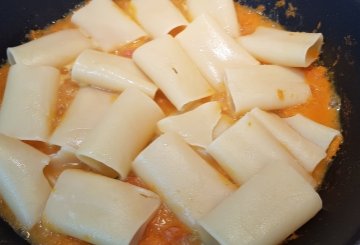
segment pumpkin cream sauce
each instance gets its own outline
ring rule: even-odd
[[[312,91],[312,98],[305,104],[274,112],[283,117],[287,117],[300,113],[318,122],[334,128],[339,129],[338,108],[330,106],[336,95],[328,77],[328,73],[325,67],[314,65],[303,70]],[[180,222],[172,212],[163,204],[149,222],[140,241],[140,245],[161,244],[200,244],[200,242],[190,229]],[[40,222],[29,231],[21,231],[13,214],[4,201],[0,200],[0,216],[11,224],[19,233],[34,244],[81,245],[87,243],[74,238],[59,234],[52,231]],[[55,115],[52,121],[53,129],[60,123],[79,88],[77,84],[71,81],[68,68],[61,69],[62,81],[59,90]],[[241,28],[242,35],[250,34],[259,26],[265,26],[277,28],[281,28],[280,25],[271,21],[255,10],[236,4],[236,9]],[[313,172],[313,176],[319,185],[332,158],[336,153],[342,141],[342,138],[336,138],[328,149],[328,155]],[[71,14],[61,20],[57,21],[45,29],[32,31],[27,35],[30,40],[35,39],[47,34],[64,29],[76,27],[70,22]],[[52,186],[63,170],[70,168],[76,168],[90,171],[86,164],[64,164],[60,165],[52,163],[43,170]],[[141,38],[134,42],[124,46],[115,51],[114,54],[127,57],[131,57],[134,50],[151,39]],[[169,101],[162,92],[157,92],[155,100],[167,116],[176,113],[176,109]],[[57,152],[59,147],[31,141],[25,142],[49,155]],[[224,93],[218,93],[209,99],[221,102],[224,113],[232,116]],[[0,102],[3,96],[9,65],[4,65],[0,70]],[[113,0],[134,19],[134,11],[129,0]],[[222,173],[226,175],[216,162],[202,150],[194,148],[201,156]],[[131,173],[125,181],[135,185],[147,188],[140,178]],[[185,0],[171,0],[182,12],[191,21],[191,17],[186,11]]]

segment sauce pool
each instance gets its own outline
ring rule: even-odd
[[[334,89],[329,79],[327,69],[322,66],[313,65],[308,68],[302,69],[312,92],[312,98],[305,104],[274,112],[283,117],[287,117],[300,113],[316,121],[325,125],[336,129],[340,129],[338,114],[338,108],[334,103],[337,99]],[[140,242],[141,245],[160,244],[164,245],[169,244],[200,244],[200,241],[192,234],[191,230],[181,223],[171,211],[163,204],[150,221],[147,226]],[[25,235],[21,231],[20,234],[35,244],[55,244],[60,245],[64,244],[77,245],[88,243],[50,231],[40,222]],[[59,90],[55,117],[52,123],[53,129],[60,123],[66,111],[78,90],[78,85],[70,80],[69,71],[65,68],[61,70],[63,80]],[[278,24],[273,22],[253,10],[243,6],[236,4],[236,8],[238,19],[241,24],[241,35],[251,34],[258,26],[264,26],[278,28],[282,27]],[[336,138],[329,148],[327,158],[321,162],[312,174],[318,184],[320,184],[332,158],[336,153],[342,140],[341,138]],[[61,30],[76,27],[70,22],[71,14],[43,30],[36,30],[32,31],[28,34],[29,39],[35,39],[47,34]],[[115,51],[114,53],[121,56],[130,57],[135,49],[150,40],[147,38],[140,39]],[[158,92],[155,99],[167,116],[177,111],[163,93]],[[75,167],[70,164],[67,166],[58,166],[50,164],[44,171],[45,175],[53,182],[64,169]],[[0,216],[6,220],[17,229],[19,228],[11,211],[4,202],[0,198]],[[47,154],[51,154],[55,153],[60,149],[58,147],[39,142],[27,141],[27,143]],[[9,68],[9,65],[4,65],[0,70],[0,101],[2,100]],[[132,184],[146,188],[141,179],[133,174],[130,174],[126,181]],[[116,3],[131,15],[132,10],[128,0],[115,0]],[[190,16],[186,12],[184,5],[185,0],[171,0],[185,15],[189,20]],[[220,93],[211,98],[223,102],[225,108],[227,108],[226,104],[225,93]],[[202,151],[200,154],[213,165],[218,168],[217,163]]]

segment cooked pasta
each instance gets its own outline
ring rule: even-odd
[[[258,27],[253,34],[245,36],[239,38],[239,42],[255,57],[263,62],[292,67],[307,67],[317,59],[320,53],[321,47],[323,43],[323,37],[321,33],[315,33],[293,32],[264,27]]]
[[[123,244],[129,244],[139,239],[135,236],[141,236],[141,227],[145,224],[160,205],[160,200],[156,194],[142,188],[117,180],[79,170],[66,170],[59,178],[47,202],[42,219],[44,223],[56,231],[70,235],[94,244],[104,244],[108,245]],[[98,221],[106,219],[106,225]]]
[[[253,109],[250,113],[257,119],[288,149],[303,166],[307,171],[312,172],[322,159],[326,158],[326,153],[324,149],[303,137],[296,131],[294,130],[284,121],[281,118],[274,114],[265,112],[257,108]]]
[[[42,171],[43,167],[49,163],[50,158],[44,154],[24,143],[16,139],[0,134],[0,196],[9,206],[16,218],[19,228],[28,229],[32,228],[40,219],[51,189]]]
[[[159,120],[163,118],[163,113],[156,103],[146,95],[137,89],[129,88],[122,93],[116,100],[99,124],[89,133],[77,151],[78,158],[100,173],[112,177],[119,177],[122,179],[126,178],[131,168],[131,163],[137,155],[142,150],[155,134],[156,124]]]
[[[317,213],[323,205],[316,189],[327,166],[341,142],[340,125],[336,124],[338,111],[328,107],[334,94],[326,75],[326,69],[314,64],[319,55],[323,40],[321,33],[297,33],[274,29],[273,23],[230,0],[152,0],[89,0],[72,12],[64,21],[56,23],[45,31],[34,32],[34,40],[8,50],[9,65],[0,69],[0,82],[6,82],[0,113],[0,217],[5,217],[15,229],[27,232],[31,244],[72,244],[76,245],[99,244],[278,244]]]
[[[188,26],[188,22],[178,9],[168,0],[150,0],[152,1],[144,0],[132,0],[131,3],[134,10],[135,16],[137,20],[141,25],[152,37],[156,38],[170,33],[176,28]]]
[[[225,70],[225,82],[226,88],[231,98],[235,113],[238,114],[244,113],[256,107],[266,110],[282,109],[305,103],[311,96],[310,86],[305,81],[304,75],[299,71],[273,65],[261,65],[257,66],[249,65],[244,65],[236,68]]]
[[[204,147],[204,148],[212,142],[213,138],[213,133],[214,129],[218,122],[221,116],[221,108],[219,102],[208,102],[198,107],[191,111],[178,115],[167,117],[159,121],[157,125],[160,131],[164,133],[169,132],[173,132],[179,134],[188,144],[196,146]]]
[[[212,241],[211,237],[199,227],[198,222],[199,219],[232,193],[234,186],[211,167],[175,133],[166,133],[154,141],[143,151],[138,155],[134,162],[134,169],[136,173],[162,197],[165,202],[183,222],[198,232],[205,243]]]
[[[89,133],[101,120],[111,107],[112,103],[116,97],[116,95],[88,87],[84,87],[79,90],[74,100],[67,111],[62,120],[50,137],[49,142],[52,144],[72,149],[77,150]]]
[[[92,47],[92,42],[76,29],[70,29],[61,31],[41,37],[41,38],[26,43],[16,47],[8,48],[7,52],[8,60],[11,65],[18,64],[28,65],[47,66],[61,67],[70,63],[85,49]]]
[[[217,22],[226,32],[228,34],[233,37],[238,37],[240,34],[240,27],[238,22],[234,4],[233,0],[210,0],[212,1],[204,0],[186,0],[187,7],[192,18],[196,19],[195,18],[201,15],[206,13],[212,16]]]
[[[0,132],[6,135],[23,140],[35,140],[47,142],[51,128],[51,121],[54,114],[57,92],[60,80],[60,74],[58,70],[52,67],[46,66],[28,66],[20,64],[15,64],[10,69],[7,84],[0,112]]]
[[[206,14],[203,14],[195,19],[185,30],[176,36],[176,38],[187,53],[199,68],[208,81],[211,83],[214,88],[219,89],[224,81],[224,76],[225,68],[234,68],[244,64],[256,65],[260,63],[254,58],[222,29],[213,18]]]
[[[97,87],[117,92],[121,92],[127,88],[134,87],[153,97],[158,89],[139,69],[131,59],[93,50],[86,50],[80,54],[73,65],[71,74],[73,80],[80,84],[88,84]]]
[[[323,125],[316,122],[300,114],[296,114],[295,116],[289,117],[284,119],[292,128],[299,132],[302,136],[321,147],[325,150],[327,150],[334,138],[341,135],[340,131]]]
[[[314,216],[322,207],[322,202],[320,197],[312,187],[293,169],[285,164],[274,164],[266,167],[242,186],[235,192],[211,211],[200,220],[200,224],[221,244],[245,245],[266,244],[279,244],[295,230],[297,229]]]
[[[198,70],[191,60],[182,49],[175,39],[170,36],[163,36],[165,37],[158,38],[145,44],[136,50],[133,55],[133,58],[136,63],[154,82],[165,94],[167,97],[178,110],[183,110],[184,107],[195,101],[208,97],[214,93],[214,91]]]
[[[282,145],[258,120],[248,113],[244,116],[228,129],[209,145],[208,151],[218,162],[237,184],[241,185],[250,179],[264,167],[275,163],[288,164],[298,171],[307,181],[313,185],[315,184],[313,180],[310,176],[286,149]]]
[[[99,48],[105,51],[112,51],[125,44],[145,36],[148,34],[144,31],[111,0],[93,0],[85,6],[74,13],[71,20],[75,24],[87,35],[91,37]]]

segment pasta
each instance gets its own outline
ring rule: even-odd
[[[81,34],[79,30],[75,29],[69,29],[50,34],[40,38],[16,47],[8,48],[7,51],[8,60],[11,65],[17,64],[43,66],[48,66],[61,67],[70,63],[85,49],[92,47],[91,41]]]
[[[291,127],[300,133],[303,137],[323,148],[323,150],[327,150],[334,138],[342,134],[338,130],[328,127],[327,127],[301,115],[302,114],[297,114],[297,115],[290,117],[284,119]]]
[[[75,24],[86,34],[93,38],[98,47],[104,51],[112,51],[125,44],[145,36],[148,34],[144,31],[134,22],[111,0],[93,0],[82,8],[73,14],[71,21]]]
[[[208,15],[205,14],[198,17],[182,32],[176,36],[176,38],[187,53],[195,63],[206,78],[212,85],[215,89],[220,89],[224,79],[225,68],[234,68],[244,64],[255,65],[260,64],[252,56],[233,39],[227,35],[225,31]]]
[[[0,197],[8,204],[22,229],[29,229],[35,225],[40,220],[42,212],[51,190],[49,185],[42,172],[43,167],[49,163],[49,157],[26,144],[16,139],[11,138],[4,135],[0,134]]]
[[[248,65],[244,65],[234,69],[225,69],[226,78],[225,81],[226,88],[229,93],[236,114],[244,113],[256,107],[266,110],[282,109],[305,103],[311,96],[310,86],[306,83],[303,75],[299,72],[282,67],[273,65],[262,65],[256,66]]]
[[[86,50],[80,54],[72,68],[72,79],[81,84],[89,84],[93,86],[111,90],[116,92],[120,92],[130,87],[134,87],[149,95],[150,97],[154,97],[158,88],[141,72],[131,59],[101,52],[93,50]]]
[[[141,177],[148,185],[153,186],[157,193],[162,197],[165,202],[177,215],[183,222],[198,232],[205,243],[212,241],[211,237],[205,232],[201,230],[198,224],[198,220],[207,213],[230,194],[234,189],[231,183],[213,169],[198,155],[177,135],[173,133],[165,133],[154,141],[143,151],[135,159],[133,167],[137,175]]]
[[[278,244],[293,232],[314,216],[322,208],[322,203],[321,199],[314,189],[292,168],[284,164],[275,164],[267,166],[235,192],[211,211],[200,220],[200,224],[221,244],[247,245],[264,244]]]
[[[317,59],[320,53],[321,47],[323,43],[323,37],[321,33],[313,33],[291,32],[264,27],[258,27],[253,34],[245,36],[239,38],[239,42],[255,57],[263,62],[286,66],[293,67],[307,67]]]
[[[221,108],[219,102],[210,102],[202,105],[198,107],[191,111],[178,115],[168,117],[161,120],[157,123],[159,130],[164,133],[167,132],[174,132],[179,134],[188,144],[197,146],[204,147],[204,148],[212,142],[213,138],[213,131],[219,120],[221,116]]]
[[[257,119],[288,149],[298,160],[302,164],[304,168],[310,172],[312,172],[320,161],[325,158],[326,152],[319,146],[315,144],[301,136],[298,132],[294,130],[289,126],[279,117],[277,115],[265,112],[256,108],[250,112]]]
[[[240,36],[240,29],[233,1],[231,0],[214,0],[210,1],[204,0],[186,0],[186,3],[189,10],[190,15],[194,18],[206,13],[212,16],[217,22],[226,32],[226,33],[234,38]]]
[[[54,131],[49,140],[50,143],[56,145],[72,149],[74,151],[78,149],[86,137],[99,122],[110,108],[113,100],[117,97],[113,94],[87,87],[84,87],[79,90],[75,98],[60,124]]]
[[[184,27],[188,25],[188,22],[178,9],[168,0],[154,0],[150,1],[146,0],[132,0],[131,3],[134,9],[136,19],[141,25],[151,36],[155,38],[163,36],[163,35],[170,34],[173,29],[180,27]]]
[[[16,230],[28,232],[32,244],[155,244],[278,244],[318,212],[323,204],[315,190],[330,160],[334,156],[342,138],[336,109],[329,107],[334,94],[326,75],[326,69],[314,63],[319,55],[323,40],[321,33],[296,33],[273,29],[273,23],[230,0],[152,0],[89,0],[64,20],[56,23],[45,31],[36,32],[36,40],[8,49],[9,64],[0,69],[0,86],[9,70],[0,115],[0,217],[5,217]]]
[[[16,64],[10,68],[7,84],[0,112],[0,132],[6,135],[23,140],[37,140],[47,142],[50,133],[51,125],[51,121],[55,107],[57,91],[59,84],[60,74],[58,70],[52,67],[44,66],[27,66],[20,64]]]
[[[138,90],[133,88],[129,88],[122,93],[116,100],[102,120],[87,136],[79,148],[76,153],[78,158],[100,173],[112,177],[119,177],[123,180],[128,174],[131,167],[131,163],[136,156],[146,145],[151,139],[155,133],[156,123],[165,116],[159,107],[147,96]]]
[[[141,235],[141,227],[145,224],[160,205],[160,201],[156,194],[144,189],[113,179],[79,170],[65,170],[58,180],[53,191],[50,196],[45,208],[43,216],[43,222],[57,231],[73,236],[91,243],[108,245],[123,244],[129,244],[137,239],[136,235]],[[107,220],[106,226],[97,221],[102,219]]]
[[[190,59],[181,48],[172,36],[165,36],[147,43],[136,50],[133,55],[133,58],[136,63],[154,82],[165,94],[167,97],[178,110],[183,110],[185,106],[192,102],[208,97],[214,93],[213,90],[197,69]]]
[[[211,143],[207,149],[208,151],[232,178],[236,183],[240,185],[251,179],[251,177],[267,165],[271,165],[276,163],[287,164],[291,166],[299,172],[307,181],[313,185],[315,184],[313,180],[309,175],[277,140],[259,121],[250,114],[246,114],[232,126]]]

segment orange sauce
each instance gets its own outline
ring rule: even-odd
[[[6,82],[9,70],[9,65],[7,64],[3,66],[0,69],[0,101],[2,101],[3,97],[6,84]]]
[[[334,93],[334,89],[332,85],[329,81],[328,72],[326,68],[322,66],[317,66],[315,65],[310,67],[303,70],[306,78],[307,83],[310,85],[312,96],[307,103],[296,106],[289,108],[277,111],[278,114],[282,117],[287,117],[300,113],[307,117],[311,118],[313,120],[332,128],[339,129],[340,127],[338,117],[338,108],[334,107],[330,107],[332,102],[337,97]]]
[[[281,26],[262,15],[262,13],[257,12],[253,9],[237,4],[235,4],[238,20],[240,24],[241,32],[242,35],[247,35],[253,33],[258,26],[272,27],[275,28],[281,28]]]
[[[70,80],[65,80],[60,86],[58,90],[57,97],[57,99],[55,111],[55,115],[52,122],[52,129],[54,129],[58,126],[71,103],[75,96],[79,88],[78,84],[75,83]]]
[[[145,231],[143,238],[140,242],[140,245],[150,245],[159,244],[163,245],[182,244],[200,244],[199,240],[191,234],[191,230],[179,221],[176,217],[166,206],[162,205],[148,225]]]
[[[297,113],[300,113],[318,122],[333,128],[339,129],[338,109],[330,107],[330,102],[334,99],[335,93],[328,76],[327,68],[314,65],[308,68],[302,69],[310,86],[313,95],[311,99],[305,104],[274,112],[283,117],[291,116]],[[164,245],[171,244],[199,244],[199,240],[192,233],[165,205],[162,205],[150,221],[146,228],[140,244],[145,245],[160,244]],[[40,222],[29,231],[30,239],[34,244],[81,245],[88,243],[51,231]],[[271,21],[258,12],[249,8],[236,4],[236,8],[238,19],[241,24],[241,31],[242,35],[250,34],[259,26],[265,26],[277,28],[281,28],[280,25]],[[73,82],[69,79],[69,71],[64,68],[61,71],[64,78],[58,93],[56,112],[53,122],[53,129],[57,126],[61,120],[75,95],[78,90],[78,85]],[[328,154],[327,158],[323,160],[313,172],[313,177],[316,179],[317,183],[321,183],[326,170],[332,158],[336,153],[342,140],[339,136],[331,145],[328,150]],[[33,31],[28,35],[29,39],[35,39],[47,34],[63,29],[74,28],[70,21],[71,14],[62,20],[56,22],[44,30],[37,30]],[[45,176],[49,176],[49,181],[53,183],[64,169],[71,168],[79,168],[86,169],[86,166],[69,164],[60,166],[50,165],[44,169]],[[143,38],[118,49],[114,53],[121,56],[130,57],[135,49],[151,39]],[[167,115],[175,113],[176,109],[161,91],[156,94],[155,100]],[[15,229],[19,230],[14,215],[0,197],[0,216],[12,224]],[[47,154],[52,154],[60,149],[57,147],[37,142],[27,141],[27,143]],[[215,100],[220,101],[223,106],[223,113],[232,116],[231,111],[226,98],[224,91],[213,96],[210,100]],[[0,70],[0,101],[4,92],[9,66],[5,65]],[[125,181],[144,188],[148,188],[140,178],[131,173]],[[196,149],[203,158],[207,160],[210,164],[226,176],[226,174],[212,158],[201,150]],[[117,4],[127,12],[131,14],[131,8],[129,0],[114,0]],[[185,0],[172,0],[173,3],[190,19],[185,6]],[[279,90],[279,97],[283,95]]]

